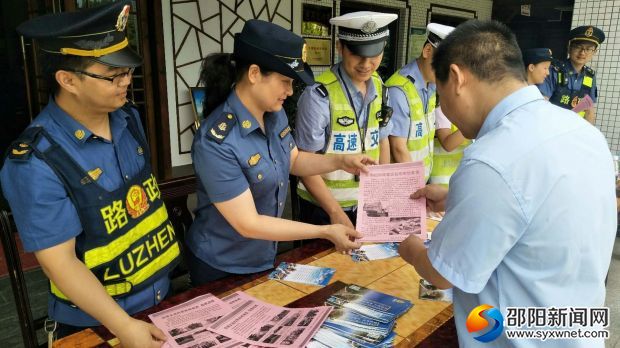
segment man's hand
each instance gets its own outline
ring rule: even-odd
[[[378,163],[366,155],[358,154],[353,154],[351,155],[340,155],[340,169],[344,170],[354,175],[358,175],[362,172],[367,173],[368,171],[367,165],[374,165]]]
[[[120,340],[122,347],[126,348],[161,347],[166,340],[166,336],[162,331],[152,324],[129,317],[129,321],[123,325],[119,331],[114,333]]]
[[[362,243],[353,241],[357,238],[361,238],[363,236],[354,229],[340,224],[335,224],[333,225],[328,225],[326,231],[325,238],[329,240],[334,244],[337,251],[343,251],[347,252],[351,250],[360,248]]]
[[[434,184],[429,184],[413,193],[410,197],[412,199],[417,199],[422,197],[426,197],[426,204],[429,210],[437,212],[441,211],[445,211],[445,205],[448,194],[448,188],[443,186]]]

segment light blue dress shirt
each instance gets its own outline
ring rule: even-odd
[[[247,238],[238,233],[228,222],[213,203],[224,202],[232,199],[250,189],[258,214],[276,217],[282,217],[287,194],[291,152],[295,147],[284,109],[274,113],[266,113],[264,119],[265,132],[262,131],[257,121],[242,103],[233,90],[224,103],[214,110],[199,129],[195,136],[192,148],[193,165],[199,180],[197,189],[198,205],[194,221],[186,237],[188,246],[196,256],[216,269],[231,273],[244,274],[257,272],[272,268],[275,259],[277,242]],[[211,129],[218,126],[222,121],[221,115],[233,114],[236,120],[220,145],[209,136]]]
[[[76,209],[63,184],[50,166],[33,154],[27,161],[7,159],[0,173],[1,188],[10,205],[25,251],[37,251],[49,248],[76,237],[82,233],[82,226]],[[136,151],[139,144],[128,130],[126,117],[136,117],[128,115],[121,109],[110,113],[110,128],[113,142],[95,135],[66,113],[50,98],[46,106],[30,125],[41,125],[66,152],[83,168],[87,170],[101,168],[102,172],[96,182],[105,189],[111,191],[118,189],[123,183],[139,173],[145,162],[144,156]],[[115,299],[125,311],[132,314],[155,305],[168,293],[169,279],[167,274],[149,287],[130,296]],[[53,319],[66,324],[76,326],[90,326],[101,325],[95,319],[78,308],[57,300],[54,296],[49,296],[48,305],[48,315]],[[49,142],[43,138],[36,148],[43,150],[49,147]],[[84,135],[80,140],[74,135],[79,130],[83,131]]]
[[[558,73],[554,67],[550,65],[549,74],[545,79],[542,84],[536,85],[544,96],[549,98],[553,95],[558,83]],[[569,73],[567,76],[567,86],[569,90],[573,91],[580,90],[585,76],[585,69],[578,73],[568,59],[565,63],[569,69]],[[593,102],[596,103],[597,99],[597,95],[596,76],[594,76],[592,85],[589,94]]]
[[[299,98],[296,117],[295,138],[298,147],[303,150],[309,152],[323,152],[329,142],[329,136],[331,132],[329,97],[323,97],[316,89],[320,84],[319,83],[307,87]],[[368,108],[369,104],[377,98],[382,97],[378,95],[372,80],[367,81],[367,91],[365,96],[356,88],[340,63],[333,65],[331,70],[337,77],[343,89],[345,96],[347,95],[346,90],[349,90],[353,103],[353,107],[358,118],[358,124],[365,124],[367,118]],[[389,134],[392,121],[388,125],[379,129],[380,139],[385,139]]]
[[[489,113],[474,143],[465,150],[460,166],[451,179],[446,215],[435,230],[428,255],[433,267],[454,286],[454,311],[460,347],[540,347],[542,341],[528,340],[508,340],[504,334],[490,344],[477,342],[467,330],[465,320],[472,309],[481,304],[488,304],[499,309],[506,319],[507,306],[568,307],[604,307],[605,291],[604,281],[609,267],[616,226],[615,182],[611,155],[606,140],[598,130],[573,112],[555,106],[545,100],[534,85],[519,90],[504,99]],[[543,347],[603,347],[603,340],[547,340]]]
[[[392,126],[390,135],[398,137],[408,138],[410,129],[410,111],[408,98],[403,90],[397,87],[388,88],[390,104],[393,109],[393,115],[391,120]],[[432,83],[427,84],[422,75],[416,60],[411,62],[400,69],[400,74],[404,76],[411,76],[414,80],[414,85],[421,99],[425,115],[427,112],[429,98],[436,92],[436,85]]]

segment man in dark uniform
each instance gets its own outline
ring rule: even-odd
[[[50,91],[50,101],[32,123],[9,148],[0,176],[4,193],[10,204],[25,250],[34,252],[50,282],[48,315],[58,323],[58,337],[63,336],[90,326],[104,325],[119,338],[124,347],[159,347],[165,338],[164,333],[151,324],[131,318],[129,315],[153,306],[164,298],[169,288],[169,273],[178,260],[179,248],[150,165],[150,154],[137,111],[126,102],[127,91],[135,67],[141,65],[141,58],[130,49],[124,31],[130,9],[130,1],[123,1],[82,11],[41,16],[20,25],[17,29],[20,34],[35,39],[42,52],[41,60]]]
[[[568,59],[554,62],[550,68],[550,74],[541,85],[538,86],[542,94],[554,104],[567,109],[574,109],[581,100],[587,95],[592,99],[592,103],[595,103],[597,98],[597,90],[594,70],[585,65],[591,61],[599,46],[605,39],[605,33],[600,29],[593,26],[580,26],[570,31],[568,47]],[[592,107],[578,113],[584,118],[594,125],[595,119],[595,108]]]

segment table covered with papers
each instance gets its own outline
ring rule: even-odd
[[[162,302],[157,306],[135,316],[149,322],[149,314],[157,313],[209,293],[222,298],[240,291],[256,299],[272,305],[294,308],[323,306],[337,303],[339,293],[360,289],[389,295],[403,300],[403,305],[395,310],[399,311],[395,317],[370,324],[379,326],[372,333],[388,336],[393,332],[393,342],[396,347],[458,347],[452,316],[452,307],[450,302],[420,298],[420,278],[413,267],[400,258],[396,257],[368,262],[355,262],[350,255],[344,255],[333,250],[328,242],[319,240],[308,242],[301,247],[278,256],[275,266],[282,262],[295,263],[336,269],[326,287],[268,278],[269,271],[258,274],[245,276],[234,276],[186,291]],[[102,326],[93,330],[88,329],[55,342],[54,347],[120,347],[119,341],[115,338]],[[317,334],[329,335],[335,331],[325,332],[321,331],[330,325],[334,328],[338,328],[338,324],[348,320],[368,322],[357,312],[335,307],[331,315],[323,325]],[[314,346],[312,341],[307,347],[322,347],[319,340]],[[437,222],[429,220],[428,224],[432,228]],[[344,325],[350,327],[350,321]]]

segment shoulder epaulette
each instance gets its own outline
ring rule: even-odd
[[[213,125],[208,131],[208,135],[211,139],[219,144],[221,144],[234,126],[236,122],[236,117],[231,113],[224,112],[220,116]]]
[[[18,138],[13,142],[11,144],[8,149],[8,158],[12,160],[28,160],[32,154],[32,153],[37,142],[43,128],[39,126],[34,126],[28,128],[24,130]]]
[[[590,76],[594,76],[595,74],[595,70],[590,67],[586,66],[584,68],[586,74]]]
[[[328,92],[326,87],[324,85],[320,84],[315,88],[315,89],[319,95],[324,98],[328,96]]]
[[[411,82],[411,83],[415,84],[415,78],[409,75],[406,75],[406,76]]]

